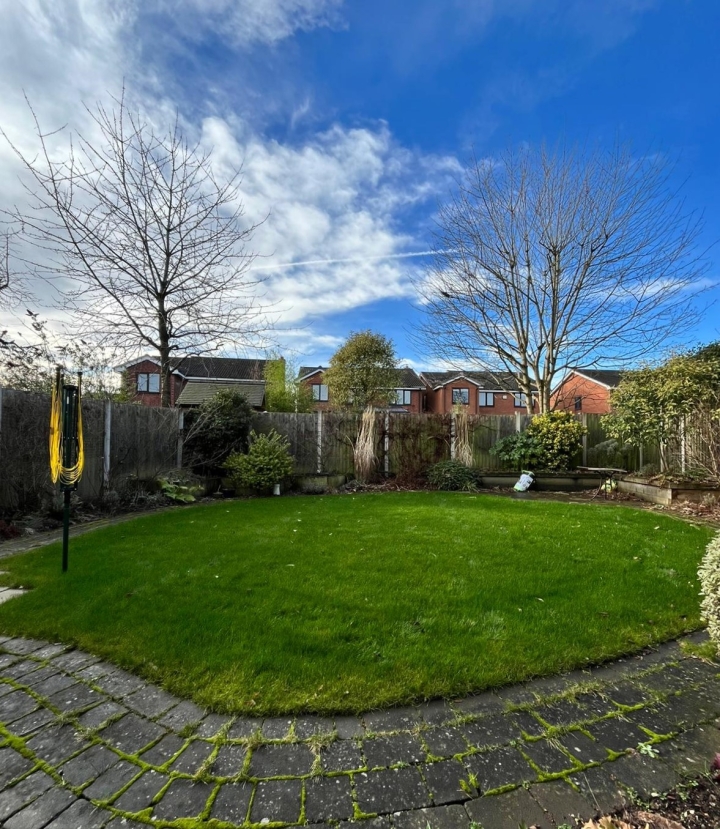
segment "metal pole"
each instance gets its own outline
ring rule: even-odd
[[[64,491],[63,531],[62,567],[62,572],[67,572],[68,568],[69,533],[70,512],[71,490],[67,487]]]

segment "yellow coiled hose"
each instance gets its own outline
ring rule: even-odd
[[[61,392],[62,384],[59,377],[52,389],[49,446],[51,478],[53,483],[60,482],[62,486],[74,487],[80,479],[85,463],[80,386],[78,382],[78,397],[77,401],[78,413],[77,426],[78,452],[76,465],[65,468],[62,462],[62,397]]]

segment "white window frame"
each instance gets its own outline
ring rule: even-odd
[[[490,392],[484,391],[479,390],[478,395],[478,407],[494,407],[494,392]]]
[[[411,405],[412,399],[412,391],[408,389],[396,389],[396,405]]]
[[[527,408],[527,393],[513,393],[514,401],[514,408]]]
[[[456,387],[451,390],[452,405],[469,405],[469,387]],[[465,399],[456,400],[456,392],[459,397],[464,397]]]
[[[328,386],[325,384],[312,384],[312,388],[313,400],[316,402],[327,402],[329,398],[328,391]]]

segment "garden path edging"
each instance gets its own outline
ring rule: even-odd
[[[466,829],[473,823],[489,829],[516,829],[521,820],[547,829],[616,810],[628,802],[630,790],[643,799],[705,771],[720,745],[720,666],[688,656],[677,642],[596,668],[543,679],[453,701],[438,701],[351,717],[326,718],[314,716],[258,719],[211,714],[85,652],[39,641],[0,637],[0,820],[7,829],[130,827],[197,818],[197,826],[286,824],[338,825],[343,829]],[[702,633],[684,637],[697,644],[707,638]]]

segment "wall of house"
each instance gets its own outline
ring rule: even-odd
[[[471,415],[505,415],[518,413],[525,414],[527,410],[523,407],[515,407],[513,394],[509,392],[494,392],[494,404],[491,408],[487,406],[479,407],[479,389],[472,383],[457,381],[435,390],[428,388],[426,392],[426,411],[430,413],[446,414],[453,412],[453,390],[464,388],[469,389],[469,401],[467,407],[467,413]]]
[[[132,394],[132,401],[150,407],[161,407],[161,392],[137,392],[137,375],[142,373],[153,374],[160,374],[160,366],[150,360],[145,360],[130,367],[126,371],[128,382],[128,387]],[[174,405],[186,382],[177,375],[172,375],[170,392],[171,396],[171,405]]]
[[[424,390],[418,389],[411,389],[411,400],[410,404],[402,407],[405,411],[412,413],[422,413],[424,410]],[[318,372],[302,382],[309,388],[316,384],[323,384],[323,372]],[[327,411],[332,409],[332,403],[329,399],[328,401],[315,401],[313,411]]]
[[[553,409],[575,411],[575,398],[581,397],[581,412],[591,414],[607,414],[610,410],[610,390],[598,383],[573,373],[564,381],[552,396],[551,402]]]

